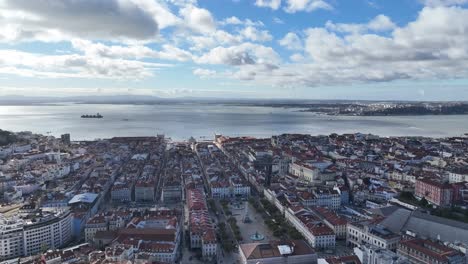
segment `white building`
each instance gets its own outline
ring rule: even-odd
[[[8,218],[2,217],[0,220],[0,245],[2,245],[0,251],[0,259],[3,260],[16,257],[36,254],[46,249],[54,249],[59,248],[70,241],[72,234],[72,230],[71,214],[69,210],[46,212],[41,212],[41,217],[37,217],[38,211],[33,215],[25,217],[20,217]]]
[[[23,225],[24,225],[23,221],[16,219],[12,219],[2,218],[0,221],[0,260],[5,260],[21,256],[24,254],[23,247],[24,247],[23,236]]]
[[[131,187],[127,185],[122,183],[123,184],[117,184],[111,187],[111,200],[116,201],[131,201],[132,199],[132,189]]]
[[[155,195],[155,187],[153,181],[148,181],[150,182],[139,182],[135,184],[135,201],[143,202],[146,201],[154,201]]]
[[[13,149],[14,153],[22,153],[30,151],[32,148],[33,147],[29,144],[25,144],[23,145],[13,145]]]
[[[367,245],[363,245],[354,248],[354,254],[358,257],[362,264],[411,264],[407,258],[398,255],[394,252],[390,250],[378,248],[378,247]]]
[[[465,173],[461,172],[457,171],[458,172],[448,172],[448,177],[449,183],[467,182],[468,182],[468,171],[464,172]]]
[[[309,182],[320,182],[320,170],[317,168],[307,164],[303,163],[299,163],[293,162],[289,167],[289,173],[297,177]]]
[[[288,208],[285,212],[285,217],[293,226],[298,232],[302,234],[306,241],[314,248],[334,248],[336,243],[336,236],[334,231],[326,225],[313,215],[312,211],[302,208]]]
[[[91,218],[88,221],[85,226],[85,241],[88,242],[92,242],[95,235],[97,231],[107,231],[108,229],[108,221],[105,217],[104,215],[96,215]]]
[[[347,223],[347,245],[359,246],[365,243],[375,246],[379,248],[392,250],[396,250],[397,247],[400,240],[400,236],[393,233],[382,226],[373,223],[369,220],[364,220],[364,221],[353,223]]]
[[[341,196],[337,190],[331,189],[326,189],[320,188],[322,189],[314,189],[309,191],[298,193],[298,197],[302,205],[306,207],[315,206],[327,207],[332,210],[336,210],[340,208],[341,204]]]
[[[216,257],[218,250],[218,245],[215,232],[214,229],[210,229],[202,235],[202,256],[206,259]]]
[[[336,244],[336,237],[334,231],[325,225],[322,224],[311,227],[310,228],[312,236],[311,246],[314,248],[334,248]]]
[[[249,197],[250,195],[250,186],[240,178],[237,176],[231,176],[229,180],[231,188],[231,196],[235,197],[236,196]]]
[[[218,182],[211,182],[210,184],[211,188],[211,192],[212,198],[227,198],[231,197],[231,190],[227,184],[227,182],[224,186],[222,183]]]

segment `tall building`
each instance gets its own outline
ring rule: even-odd
[[[248,156],[249,160],[253,163],[254,167],[256,170],[264,172],[266,176],[265,182],[265,186],[269,186],[271,183],[272,170],[273,162],[273,157],[271,152],[267,149],[261,148],[263,147],[258,147],[250,146]]]
[[[67,145],[71,144],[71,138],[69,133],[65,133],[67,134],[63,134],[62,133],[61,138],[62,143]]]
[[[0,218],[0,251],[0,260],[4,260],[22,256],[33,255],[49,249],[55,249],[63,246],[70,241],[72,234],[72,219],[71,212],[67,210],[49,212],[36,210],[28,214],[18,215],[10,218],[4,217]]]

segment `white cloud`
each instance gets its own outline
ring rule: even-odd
[[[222,30],[217,30],[210,34],[189,36],[183,40],[188,42],[187,44],[191,46],[191,50],[197,51],[201,51],[215,47],[221,45],[225,46],[236,45],[242,42],[242,37],[238,35],[232,35],[232,34]]]
[[[395,29],[396,25],[392,22],[390,18],[384,15],[380,14],[367,23],[365,24],[360,24],[334,23],[330,21],[327,21],[326,28],[332,31],[340,32],[344,33],[359,34],[369,31],[379,32],[388,31]]]
[[[75,39],[71,41],[73,47],[79,51],[83,51],[86,55],[93,56],[105,57],[110,58],[133,58],[138,59],[145,58],[156,57],[156,52],[149,48],[145,46],[141,46],[137,45],[133,46],[126,46],[116,45],[108,46],[101,43],[94,43],[90,41],[86,40],[79,39]]]
[[[211,33],[216,30],[216,26],[215,21],[211,13],[206,9],[197,7],[193,5],[189,5],[181,8],[179,12],[184,19],[188,27],[200,33]]]
[[[201,56],[197,61],[203,64],[224,64],[233,66],[249,64],[255,64],[255,59],[251,57],[251,56],[246,49],[235,46],[227,48],[223,47],[217,47],[211,50],[207,53]]]
[[[277,17],[274,17],[273,20],[274,23],[277,24],[284,24],[285,22],[281,19]]]
[[[280,45],[290,50],[298,50],[302,49],[302,43],[300,39],[297,35],[296,33],[290,32],[289,32],[280,40],[278,41]]]
[[[264,23],[260,21],[253,21],[249,19],[242,20],[235,16],[231,16],[223,20],[220,24],[223,25],[238,25],[253,26],[257,27],[264,26]]]
[[[35,1],[23,0],[2,0],[0,4],[0,29],[2,33],[0,41],[40,40],[45,41],[57,41],[69,39],[74,37],[96,39],[128,39],[145,40],[154,38],[158,33],[158,22],[153,15],[163,14],[162,9],[149,11],[144,9],[140,4],[147,1],[114,0],[104,1],[84,0],[80,1],[64,0],[59,2],[52,0],[39,0]],[[19,16],[15,14],[24,14]]]
[[[434,7],[437,6],[448,6],[459,5],[463,5],[468,3],[468,0],[421,0],[421,2],[425,5]]]
[[[370,30],[377,31],[384,31],[391,30],[397,27],[396,26],[393,22],[392,22],[390,18],[384,15],[381,14],[377,16],[367,24],[367,26]]]
[[[189,52],[167,44],[162,45],[162,50],[158,51],[149,48],[145,46],[138,45],[126,46],[116,45],[108,46],[101,43],[94,43],[90,41],[78,39],[74,39],[72,42],[72,46],[76,49],[82,51],[89,56],[94,56],[110,58],[127,58],[136,59],[151,58],[168,60],[185,61],[190,60],[192,56]]]
[[[145,0],[130,0],[144,10],[151,14],[158,24],[160,29],[163,29],[171,26],[180,25],[182,22],[182,20],[171,12],[170,8],[166,5],[165,5],[163,1]]]
[[[270,8],[274,10],[276,10],[280,7],[281,3],[281,0],[256,0],[255,5],[259,7],[266,7]]]
[[[87,55],[70,54],[64,55],[47,55],[10,50],[0,50],[0,73],[17,75],[31,77],[37,77],[58,78],[63,77],[86,78],[102,78],[125,79],[141,79],[146,77],[153,76],[153,71],[162,67],[166,67],[170,65],[136,61],[132,60],[116,59],[101,57],[95,57]]]
[[[200,78],[225,77],[246,81],[254,81],[252,85],[261,84],[283,86],[311,86],[411,79],[437,79],[468,78],[468,19],[468,10],[458,6],[468,2],[468,0],[425,0],[424,7],[413,22],[398,26],[388,17],[382,14],[362,23],[339,23],[327,22],[323,27],[311,28],[301,31],[290,32],[283,36],[274,36],[262,22],[233,16],[217,21],[209,10],[199,7],[196,0],[111,0],[105,1],[83,0],[62,0],[59,4],[52,0],[0,0],[0,42],[13,43],[26,40],[37,41],[65,41],[73,46],[68,51],[66,46],[53,46],[52,50],[62,50],[54,56],[15,50],[0,50],[0,74],[45,78],[105,78],[119,80],[139,80],[154,75],[157,70],[170,65],[152,62],[161,60],[168,61],[194,62],[199,66],[191,72]],[[288,12],[311,12],[318,9],[331,10],[333,1],[323,0],[256,0],[255,5]],[[268,42],[275,38],[280,38],[277,43],[281,46],[292,51],[280,56]],[[277,24],[284,21],[273,17],[272,21]],[[226,67],[212,66],[207,65],[222,65]]]
[[[216,71],[214,70],[206,69],[202,68],[198,68],[194,70],[193,69],[193,74],[197,76],[198,76],[203,79],[212,77],[216,75]]]
[[[236,16],[232,16],[232,17],[227,18],[222,21],[222,24],[226,24],[239,25],[244,23],[238,18]]]
[[[253,80],[261,82],[271,82],[268,80],[268,76],[272,76],[275,79],[277,73],[276,71],[280,68],[276,65],[265,63],[246,65],[238,68],[235,72],[231,73],[230,77],[236,79],[244,81],[253,81]]]
[[[416,20],[403,27],[397,27],[388,35],[380,35],[364,32],[352,34],[337,34],[325,28],[311,28],[305,31],[304,54],[296,53],[290,57],[291,63],[283,64],[273,64],[279,67],[261,67],[267,64],[254,63],[240,67],[230,76],[245,81],[253,81],[257,84],[290,87],[332,85],[344,85],[356,83],[385,82],[396,80],[428,80],[462,78],[468,78],[468,70],[466,66],[468,62],[468,24],[468,10],[458,7],[426,7],[419,14]]]
[[[169,44],[165,44],[162,46],[162,50],[157,52],[158,54],[157,58],[168,60],[185,61],[193,60],[192,59],[193,55],[189,52]]]
[[[262,42],[271,41],[273,38],[271,34],[266,30],[259,30],[254,27],[250,26],[247,27],[240,31],[240,35],[246,39],[249,40],[257,42]]]
[[[277,64],[280,60],[279,55],[270,47],[252,43],[245,43],[236,46],[224,47],[217,47],[212,49],[195,60],[197,63],[206,64],[221,64],[235,66],[254,64]]]
[[[298,53],[295,53],[290,56],[290,60],[294,62],[303,62],[304,58],[304,56],[303,55]]]
[[[326,10],[332,10],[333,8],[330,4],[322,0],[286,0],[287,2],[287,6],[285,7],[285,11],[289,13],[294,13],[300,11],[310,12],[321,9]]]

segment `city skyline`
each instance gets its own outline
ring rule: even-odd
[[[306,99],[415,100],[468,100],[468,73],[465,66],[468,55],[468,20],[467,0],[418,0],[380,1],[306,0],[206,1],[184,0],[158,1],[147,0],[79,1],[61,1],[59,5],[53,1],[16,1],[2,0],[0,4],[0,95],[56,96],[117,95],[128,94],[167,97],[271,98]]]

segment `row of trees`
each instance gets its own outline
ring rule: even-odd
[[[263,217],[265,223],[268,227],[273,233],[273,235],[279,238],[304,239],[303,237],[290,223],[286,221],[286,219],[282,213],[272,204],[266,199],[261,199],[260,202],[250,197],[249,202]]]
[[[243,238],[241,234],[239,226],[237,224],[237,220],[236,218],[231,216],[232,217],[229,217],[227,221],[230,225],[236,239],[236,240],[241,241],[243,240]]]
[[[227,236],[226,224],[223,222],[219,222],[217,228],[218,226],[218,241],[221,241],[221,246],[225,252],[232,252],[235,248],[235,247],[234,243],[230,240],[228,234]]]
[[[400,193],[399,198],[402,201],[422,208],[430,211],[434,215],[445,218],[463,222],[468,223],[468,210],[464,209],[454,206],[446,208],[441,207],[435,208],[428,202],[426,198],[422,197],[424,198],[417,200],[411,192],[404,191]]]
[[[468,223],[468,210],[453,206],[454,207],[446,208],[438,208],[431,211],[432,214],[437,216],[454,220],[463,222]]]
[[[224,213],[228,216],[231,216],[232,214],[231,210],[229,208],[229,201],[227,200],[221,200],[220,202],[223,208]]]

